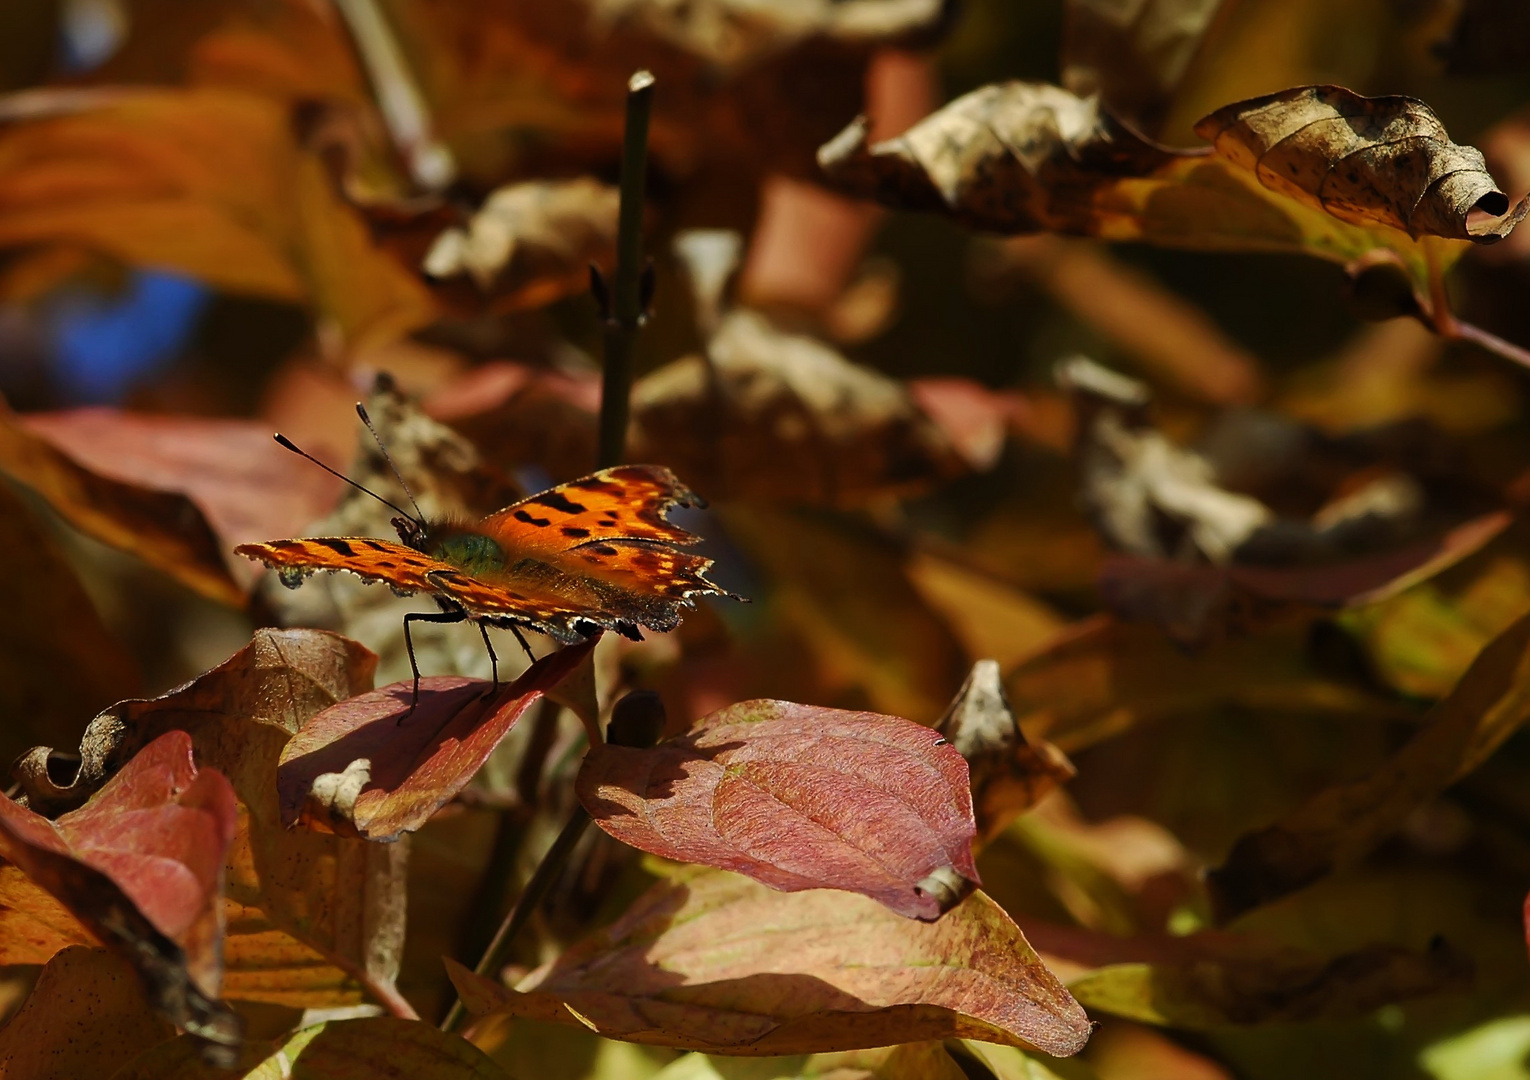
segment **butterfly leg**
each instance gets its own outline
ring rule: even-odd
[[[413,675],[413,688],[410,709],[396,721],[400,724],[412,714],[418,704],[419,694],[420,674],[413,646],[411,632],[411,622],[442,624],[453,624],[466,620],[466,613],[460,610],[433,613],[409,612],[402,618],[407,651]]]
[[[491,689],[483,696],[490,697],[497,693],[499,686],[497,672],[497,657],[487,632],[487,625],[481,621],[478,624],[482,638],[491,660],[491,668],[492,680]]]
[[[529,660],[534,663],[537,659],[531,649],[529,645],[517,627],[510,623],[508,627],[528,657]]]

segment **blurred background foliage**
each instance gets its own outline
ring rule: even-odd
[[[1526,369],[1369,303],[1341,266],[1293,254],[1191,252],[1050,236],[996,239],[936,217],[876,210],[818,187],[813,152],[863,109],[890,136],[957,96],[997,80],[1059,81],[1090,42],[1071,40],[1080,3],[971,0],[958,6],[849,0],[689,21],[678,5],[617,2],[10,0],[0,56],[0,391],[13,410],[0,443],[6,588],[1,749],[73,745],[93,712],[122,697],[159,693],[228,656],[262,622],[333,625],[384,656],[379,683],[406,673],[391,600],[374,612],[339,588],[297,608],[224,560],[233,542],[301,532],[335,509],[335,486],[264,463],[273,426],[340,468],[356,458],[351,405],[384,370],[439,424],[397,438],[422,463],[459,463],[427,496],[467,510],[589,470],[600,329],[584,264],[610,258],[599,188],[540,190],[505,213],[529,264],[494,263],[479,282],[435,246],[505,184],[617,179],[621,86],[636,66],[659,76],[647,238],[659,285],[640,353],[634,451],[672,465],[715,504],[705,527],[723,584],[755,598],[749,609],[702,609],[677,634],[608,657],[615,685],[659,688],[677,725],[733,700],[762,695],[937,720],[974,659],[998,658],[1021,723],[1073,755],[1077,779],[983,850],[984,884],[1068,979],[1102,1026],[1080,1062],[1046,1065],[1062,1077],[1530,1077],[1530,996],[1521,908],[1530,879],[1530,740],[1517,734],[1466,779],[1419,786],[1399,828],[1363,856],[1226,924],[1260,946],[1176,948],[1217,923],[1201,871],[1225,864],[1236,843],[1327,790],[1379,774],[1488,643],[1530,610],[1530,535],[1506,518],[1416,577],[1353,603],[1312,604],[1238,581],[1191,614],[1203,584],[1110,587],[1112,536],[1073,450],[1089,406],[1053,377],[1059,363],[1082,354],[1151,391],[1153,430],[1211,462],[1220,484],[1304,521],[1379,480],[1403,475],[1425,494],[1412,540],[1521,506],[1527,497]],[[1519,5],[1477,0],[1223,0],[1150,125],[1169,146],[1199,146],[1194,121],[1227,103],[1311,82],[1424,99],[1456,140],[1481,147],[1511,199],[1530,189],[1530,27]],[[474,791],[415,839],[402,989],[425,1013],[445,1006],[440,953],[472,957],[558,823],[578,742],[567,716],[509,741]],[[519,1023],[485,1039],[521,1076],[827,1076],[831,1061],[727,1062],[608,1043],[582,1032]],[[1466,253],[1449,278],[1456,312],[1508,341],[1530,345],[1530,234]],[[530,965],[628,901],[650,875],[617,847],[592,839],[555,897]],[[689,441],[711,409],[684,360],[704,352],[736,396],[736,442]],[[747,237],[732,287],[727,253],[675,254],[673,239],[699,227]],[[946,1048],[967,1076],[1048,1075],[971,1045]],[[472,633],[431,647],[432,671],[479,674]]]

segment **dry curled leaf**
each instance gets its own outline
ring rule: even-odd
[[[645,750],[607,743],[590,748],[576,783],[580,800],[602,830],[631,845],[668,858],[725,868],[785,891],[830,888],[862,893],[904,916],[933,921],[962,899],[979,882],[970,849],[974,828],[965,762],[935,731],[900,718],[771,701],[742,702],[703,718],[688,732]]]
[[[1195,128],[1227,160],[1255,175],[1260,183],[1274,191],[1362,227],[1380,225],[1401,230],[1414,237],[1431,236],[1493,244],[1507,235],[1530,210],[1530,196],[1511,206],[1510,198],[1498,189],[1479,150],[1451,142],[1437,117],[1424,102],[1405,96],[1365,97],[1338,86],[1307,86],[1228,105],[1201,120]]]
[[[1075,775],[1074,767],[1060,750],[1043,740],[1029,741],[1021,730],[1004,691],[1001,670],[996,660],[977,661],[936,728],[968,762],[978,837],[987,840],[998,834],[1017,816],[1035,805],[1049,792]]]
[[[1397,217],[1396,204],[1407,196],[1382,190],[1354,195],[1350,201],[1330,200],[1339,213],[1330,213],[1317,196],[1266,184],[1253,171],[1258,159],[1225,134],[1216,149],[1176,150],[1153,143],[1115,117],[1096,97],[1082,98],[1052,85],[1014,82],[983,87],[956,100],[896,138],[870,145],[866,120],[857,120],[819,150],[819,164],[835,188],[897,208],[942,213],[976,229],[1013,234],[1046,231],[1205,250],[1302,252],[1349,264],[1382,248],[1395,255],[1418,288],[1427,294],[1428,258],[1415,237],[1428,236],[1490,242],[1508,233],[1528,203],[1494,225],[1467,227],[1465,207],[1457,220],[1444,211]],[[1440,138],[1422,144],[1423,176],[1438,180],[1452,207],[1468,195],[1483,210],[1510,209],[1484,172],[1451,172],[1461,161],[1481,163],[1478,152]],[[1405,113],[1404,99],[1357,99],[1361,111]],[[1464,245],[1437,249],[1433,256],[1441,266],[1458,257]],[[1358,191],[1368,183],[1356,161],[1350,170]],[[1324,88],[1302,88],[1286,94],[1321,93]],[[1244,102],[1213,115],[1235,115]]]
[[[221,1049],[238,1045],[240,1020],[217,999],[222,981],[224,860],[237,831],[235,793],[222,773],[193,764],[191,738],[182,731],[169,731],[140,750],[84,806],[51,821],[0,796],[0,853],[66,907],[96,938],[118,950],[134,965],[160,1015]]]
[[[567,1024],[582,1023],[607,1038],[744,1055],[809,1053],[958,1036],[1039,1049],[1057,1057],[1078,1053],[1090,1036],[1089,1020],[998,905],[978,891],[934,924],[903,919],[867,898],[819,889],[783,895],[740,876],[713,870],[659,883],[610,926],[573,947],[515,992],[448,962],[454,982],[470,1014],[522,1016]]]
[[[426,274],[438,280],[466,274],[480,291],[493,295],[496,311],[537,306],[587,286],[589,263],[610,264],[614,250],[618,199],[616,189],[588,178],[511,184],[492,192],[464,226],[448,228],[436,238],[421,265]]]
[[[1413,810],[1474,770],[1530,717],[1530,616],[1517,621],[1484,649],[1451,693],[1430,714],[1425,727],[1371,775],[1325,789],[1274,824],[1240,838],[1222,865],[1207,875],[1218,912],[1226,919],[1307,885],[1358,860],[1402,826]]]
[[[338,703],[314,717],[282,750],[277,776],[283,822],[290,827],[302,817],[313,816],[373,841],[392,841],[419,828],[466,785],[524,712],[573,670],[593,649],[596,638],[546,656],[492,697],[486,697],[490,685],[480,680],[449,676],[421,679],[419,705],[410,712],[412,683],[400,682]]]
[[[20,763],[18,775],[31,806],[54,810],[78,806],[142,746],[168,730],[190,733],[198,762],[227,774],[241,805],[240,828],[228,857],[224,993],[227,998],[309,1007],[355,1004],[362,991],[390,995],[402,944],[404,845],[380,845],[283,826],[277,794],[277,762],[287,740],[323,709],[368,690],[377,659],[351,640],[314,630],[259,630],[250,644],[195,680],[157,699],[122,702],[92,720],[81,743],[77,765],[60,753],[40,747]]]

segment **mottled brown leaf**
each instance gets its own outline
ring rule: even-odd
[[[542,306],[561,296],[588,288],[590,262],[610,266],[614,255],[617,209],[617,189],[587,178],[565,181],[527,182],[508,185],[493,191],[463,227],[448,228],[437,237],[423,260],[422,269],[432,278],[445,280],[465,275],[479,291],[491,297],[496,311]]]
[[[1449,696],[1431,711],[1425,727],[1373,773],[1358,780],[1326,788],[1273,825],[1240,838],[1222,865],[1209,873],[1208,882],[1220,914],[1226,919],[1300,888],[1353,863],[1398,830],[1413,810],[1477,768],[1530,717],[1530,616],[1515,623],[1484,649]]]
[[[238,1044],[239,1022],[217,999],[222,977],[224,861],[237,829],[235,792],[222,773],[193,764],[191,739],[184,732],[169,731],[144,747],[82,807],[51,821],[0,796],[0,854],[53,896],[98,939],[122,952],[138,971],[156,1008],[167,1020],[223,1046]]]
[[[419,705],[410,713],[412,682],[400,682],[338,703],[315,716],[283,748],[276,776],[283,822],[290,827],[302,817],[314,816],[373,841],[392,841],[419,828],[468,783],[523,713],[573,670],[594,649],[595,637],[583,644],[566,647],[542,659],[492,697],[486,697],[491,685],[483,681],[452,676],[421,679]]]
[[[640,849],[672,859],[701,863],[739,872],[782,891],[829,888],[859,892],[908,917],[935,920],[978,883],[970,848],[975,829],[965,761],[933,730],[900,718],[771,701],[740,702],[702,719],[686,733],[646,750],[607,744],[590,748],[576,786],[581,801],[604,831]]]
[[[21,1010],[0,1029],[0,1075],[17,1080],[68,1080],[112,1076],[124,1059],[175,1037],[174,1026],[154,1014],[145,999],[139,978],[124,958],[106,950],[73,945],[50,959]],[[199,1061],[194,1039],[186,1038],[188,1061]]]
[[[869,146],[866,121],[858,120],[819,150],[820,166],[837,189],[897,208],[946,214],[973,228],[1011,234],[1045,231],[1204,250],[1301,252],[1348,264],[1381,247],[1395,253],[1414,282],[1427,293],[1428,261],[1414,234],[1486,240],[1457,227],[1431,232],[1434,222],[1419,218],[1419,233],[1400,232],[1370,217],[1361,224],[1326,212],[1313,202],[1264,185],[1237,161],[1205,149],[1179,151],[1155,144],[1113,116],[1095,97],[1082,98],[1052,85],[1012,82],[984,87],[957,99],[896,138]],[[1436,253],[1442,265],[1460,256],[1459,249],[1445,248]]]
[[[782,895],[737,875],[706,870],[656,885],[615,923],[567,951],[521,992],[512,991],[448,962],[463,1002],[476,1017],[494,1013],[587,1025],[608,1038],[747,1055],[820,1052],[951,1037],[1033,1046],[1057,1057],[1078,1053],[1092,1029],[1084,1012],[1039,960],[1009,916],[979,891],[934,924],[903,919],[867,898],[820,890]]]
[[[1403,231],[1414,237],[1433,236],[1492,244],[1508,235],[1530,209],[1530,197],[1513,206],[1488,173],[1481,151],[1451,142],[1437,117],[1422,100],[1401,96],[1367,98],[1339,86],[1307,86],[1228,105],[1201,120],[1195,128],[1222,157],[1253,174],[1266,188],[1361,227],[1380,225]],[[1478,222],[1472,214],[1499,220]]]

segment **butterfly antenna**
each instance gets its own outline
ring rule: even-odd
[[[385,460],[401,487],[405,492],[415,509],[415,519],[423,530],[425,526],[425,517],[402,475],[391,457],[384,441],[372,423],[363,404],[359,402],[356,405],[357,414],[374,438]]]
[[[306,459],[337,478],[388,506],[406,517],[410,517],[409,513],[394,503],[340,472],[332,468],[297,446],[282,434],[276,433],[274,437],[276,442],[286,449]]]

